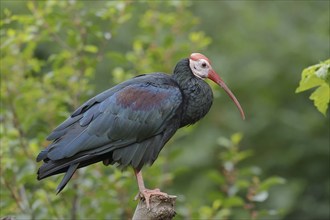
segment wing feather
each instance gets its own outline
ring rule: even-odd
[[[68,172],[59,186],[59,191],[62,190],[73,174],[78,168],[106,159],[112,164],[116,162],[123,167],[130,165],[140,170],[145,163],[151,164],[155,160],[163,146],[179,127],[179,120],[175,120],[175,117],[179,117],[183,98],[180,90],[175,82],[168,75],[157,73],[134,78],[116,86],[100,94],[89,100],[80,107],[66,120],[55,129],[46,139],[54,141],[37,156],[37,161],[45,160],[38,172],[38,180],[48,176],[63,172]]]

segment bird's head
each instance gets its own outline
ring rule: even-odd
[[[241,115],[243,119],[245,119],[245,115],[243,110],[238,100],[237,99],[221,78],[213,69],[210,61],[207,57],[202,54],[198,53],[192,53],[190,56],[189,61],[189,65],[192,72],[195,76],[202,79],[206,79],[207,78],[213,81],[224,89],[225,91],[234,102],[239,110]]]

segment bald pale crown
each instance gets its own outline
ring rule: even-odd
[[[204,79],[209,77],[209,71],[213,69],[212,68],[208,59],[208,58],[203,55],[199,53],[193,53],[190,55],[189,64],[190,68],[194,75],[199,78]]]

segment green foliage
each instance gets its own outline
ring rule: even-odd
[[[116,59],[118,67],[114,70],[115,82],[118,83],[133,76],[143,73],[149,73],[157,70],[161,70],[165,72],[171,72],[173,68],[173,64],[183,57],[187,56],[187,51],[199,51],[203,49],[211,43],[211,39],[205,35],[203,31],[195,31],[191,28],[197,24],[198,24],[198,19],[193,17],[190,11],[184,9],[186,3],[180,3],[170,2],[168,3],[160,4],[150,3],[150,9],[145,10],[145,11],[138,20],[138,22],[133,22],[138,26],[139,30],[132,40],[132,49],[126,53],[122,54],[111,51],[108,53],[108,57]],[[177,19],[177,14],[180,13],[180,20]],[[125,65],[125,69],[121,68]]]
[[[302,73],[302,78],[300,82],[299,87],[296,89],[296,93],[305,91],[313,88],[318,87],[315,91],[311,94],[310,99],[314,101],[314,104],[319,111],[325,116],[329,105],[330,99],[330,59],[327,60],[312,66],[305,68]]]
[[[283,178],[275,176],[269,177],[264,180],[261,180],[261,169],[255,166],[245,167],[240,166],[245,160],[253,155],[252,150],[242,150],[239,145],[243,136],[241,133],[235,133],[228,139],[223,137],[218,139],[218,144],[222,147],[219,153],[219,162],[218,168],[208,171],[207,175],[210,180],[215,186],[218,189],[209,195],[211,206],[202,206],[196,218],[205,219],[254,219],[269,218],[282,215],[279,211],[270,210],[259,207],[259,205],[269,197],[269,191],[272,186],[286,183]]]

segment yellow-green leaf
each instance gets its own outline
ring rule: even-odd
[[[316,65],[314,65],[303,70],[302,74],[302,78],[299,84],[299,86],[296,90],[296,93],[304,91],[312,88],[318,86],[323,83],[323,80],[316,76],[315,73],[315,71],[321,66],[318,64]]]
[[[330,59],[328,59],[328,60],[304,69],[302,73],[302,78],[299,84],[299,86],[296,90],[296,93],[304,91],[315,87],[319,87],[311,94],[310,99],[314,101],[314,104],[319,111],[324,115],[326,115],[326,112],[328,108],[329,103],[330,75]]]
[[[97,53],[98,52],[98,48],[96,46],[92,45],[85,45],[83,49],[84,49],[84,51],[92,53]]]
[[[314,104],[319,111],[324,115],[326,115],[327,107],[328,109],[330,95],[329,94],[329,88],[328,84],[324,83],[311,94],[310,99],[314,101]]]

